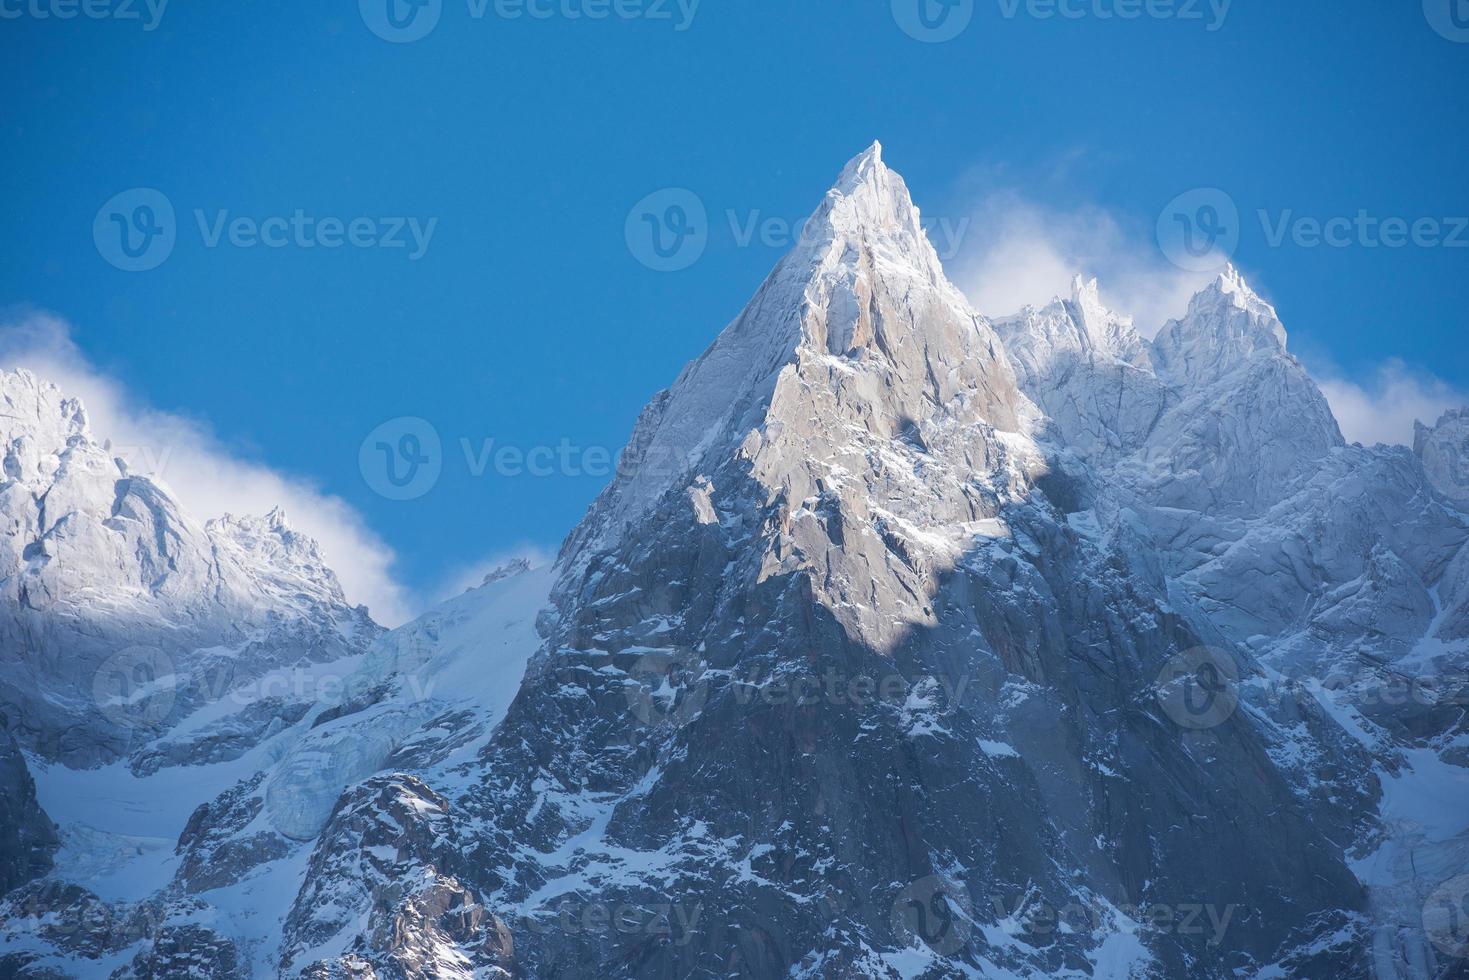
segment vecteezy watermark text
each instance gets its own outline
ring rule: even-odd
[[[1224,26],[1233,0],[997,0],[1004,19],[1014,19],[1021,15],[1040,20],[1138,20],[1145,19],[1203,23],[1206,32],[1216,32]]]
[[[693,718],[707,702],[716,683],[726,685],[737,705],[804,708],[822,704],[865,710],[883,708],[907,711],[931,717],[949,715],[960,708],[971,680],[967,675],[956,679],[936,674],[921,674],[911,678],[895,672],[882,674],[845,671],[832,666],[818,672],[801,665],[788,664],[769,670],[756,666],[737,671],[709,669],[697,652],[686,648],[676,647],[644,651],[626,670],[628,682],[623,689],[631,712],[645,725],[654,726],[669,722],[680,724]]]
[[[438,217],[423,219],[410,216],[316,216],[298,207],[288,214],[259,217],[233,214],[229,209],[196,209],[192,211],[193,225],[204,248],[274,249],[333,250],[340,248],[402,250],[410,262],[425,256],[438,225]],[[93,222],[93,240],[99,254],[110,264],[127,272],[141,272],[156,268],[170,257],[181,234],[174,207],[168,196],[153,188],[134,188],[112,196],[98,211]]]
[[[277,249],[290,247],[335,249],[345,246],[360,248],[409,249],[406,256],[409,261],[417,261],[426,253],[439,219],[434,216],[424,221],[412,216],[374,217],[361,216],[347,219],[332,216],[317,218],[298,208],[289,216],[272,216],[260,219],[249,216],[233,216],[223,208],[208,215],[197,208],[193,213],[205,248],[217,248],[223,241],[236,248],[262,247]]]
[[[1351,215],[1304,215],[1291,208],[1276,211],[1257,209],[1256,215],[1265,245],[1274,249],[1290,245],[1300,248],[1469,248],[1469,216],[1407,216],[1380,215],[1361,208]],[[1232,258],[1240,245],[1244,221],[1233,197],[1217,187],[1193,189],[1175,197],[1161,210],[1156,227],[1158,245],[1168,259],[1181,268],[1202,272],[1219,268]]]
[[[1023,17],[1043,21],[1055,20],[1076,21],[1088,19],[1101,21],[1166,20],[1202,24],[1207,32],[1216,32],[1224,26],[1233,0],[996,0],[1001,18],[1011,21]],[[903,32],[914,39],[927,43],[941,43],[953,40],[968,30],[976,11],[976,0],[890,0],[892,17]]]
[[[1469,217],[1422,217],[1414,219],[1376,216],[1361,208],[1353,217],[1341,216],[1322,218],[1296,214],[1292,208],[1273,216],[1263,208],[1258,214],[1267,245],[1273,248],[1282,246],[1288,240],[1299,248],[1332,247],[1390,248],[1469,248]]]
[[[607,446],[581,445],[564,436],[555,443],[526,446],[502,443],[496,437],[464,437],[457,440],[458,456],[449,451],[451,461],[462,457],[463,471],[473,478],[496,477],[515,478],[589,477],[598,478],[634,473],[677,475],[681,463],[672,452],[651,451],[637,458],[623,456]],[[359,470],[371,490],[391,500],[412,500],[423,496],[435,487],[446,466],[445,444],[433,423],[415,416],[404,416],[385,421],[370,431],[359,446]]]
[[[1001,897],[995,896],[990,903],[1002,931],[1016,936],[1046,936],[1056,933],[1084,933],[1100,931],[1119,925],[1118,914],[1125,921],[1135,924],[1140,932],[1189,936],[1205,936],[1209,945],[1216,946],[1221,943],[1238,908],[1236,904],[1219,905],[1193,902],[1112,905],[1097,901],[1072,901],[1060,906],[1025,895],[1010,905]]]
[[[119,728],[154,729],[171,715],[180,695],[209,703],[222,702],[238,707],[275,700],[298,704],[338,704],[360,697],[381,680],[354,670],[342,671],[324,665],[311,668],[292,667],[242,679],[230,663],[180,674],[174,657],[155,646],[137,645],[121,648],[101,662],[92,675],[92,698],[102,716]],[[409,671],[398,676],[398,697],[411,702],[425,702],[434,696],[435,680]]]
[[[22,19],[67,21],[79,18],[94,20],[139,21],[144,32],[151,32],[160,25],[169,0],[0,0],[0,20],[18,20]]]

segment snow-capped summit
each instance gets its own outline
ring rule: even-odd
[[[713,933],[660,953],[659,971],[686,974],[710,956],[739,956],[738,976],[876,976],[978,973],[1051,975],[1090,959],[1123,923],[1105,916],[1094,932],[1043,945],[978,942],[957,957],[892,934],[890,907],[910,887],[937,889],[984,922],[1011,889],[1063,906],[1081,887],[1112,905],[1180,898],[1199,881],[1222,882],[1215,897],[1263,911],[1236,938],[1237,964],[1267,962],[1355,907],[1354,882],[1340,855],[1301,812],[1271,808],[1289,789],[1282,774],[1260,768],[1275,735],[1243,723],[1208,738],[1208,767],[1138,699],[1171,656],[1201,644],[1205,628],[1174,606],[1156,561],[1115,524],[1119,498],[1100,496],[1104,460],[1133,461],[1185,393],[1156,376],[1147,344],[1082,281],[1069,297],[997,329],[968,307],[920,237],[906,189],[874,149],[847,166],[808,227],[737,320],[642,413],[617,479],[563,547],[544,646],[482,762],[489,775],[465,797],[502,815],[497,831],[544,840],[542,854],[574,848],[578,866],[508,851],[498,879],[547,883],[509,892],[534,916],[593,876],[610,902],[650,890],[715,910],[724,930],[773,938],[736,955]],[[905,697],[886,707],[843,696],[772,706],[747,679],[901,675]],[[1178,502],[1257,461],[1234,449],[1211,461],[1191,423],[1218,408],[1212,401],[1166,429],[1166,446],[1195,467]],[[616,954],[586,940],[527,932],[516,953],[533,973],[591,959],[611,970]],[[1218,956],[1170,936],[1107,964],[1115,972],[1179,972]],[[1073,429],[1041,418],[1015,378],[1045,407],[1045,393],[1090,392],[1071,400]],[[1261,847],[1249,827],[1269,809],[1292,847]],[[1090,432],[1096,468],[1079,465],[1070,432]],[[1277,901],[1279,880],[1312,882],[1288,907]],[[1010,365],[1010,342],[1032,340],[1032,361]],[[1107,809],[1125,798],[1129,831],[1119,831]],[[630,752],[620,716],[630,712],[639,733]],[[943,682],[970,681],[957,708]],[[642,472],[660,452],[667,464],[654,481]],[[1248,850],[1258,858],[1248,869],[1225,857]],[[527,789],[526,766],[541,774],[543,789]],[[1185,817],[1209,799],[1207,823]],[[573,788],[596,785],[596,803]]]
[[[1239,369],[1257,352],[1271,354],[1285,352],[1287,344],[1286,332],[1273,307],[1252,290],[1237,269],[1230,265],[1212,282],[1193,297],[1184,318],[1167,323],[1154,342],[1159,368],[1180,383],[1207,383]]]
[[[564,555],[574,567],[591,567],[604,548],[620,545],[628,528],[657,515],[659,527],[694,519],[707,527],[726,509],[782,501],[784,528],[765,556],[752,555],[750,574],[830,560],[830,601],[847,627],[880,645],[912,615],[925,616],[920,605],[901,613],[878,602],[857,604],[842,595],[868,575],[868,559],[857,558],[859,540],[807,512],[817,500],[854,494],[891,513],[890,524],[975,521],[992,516],[996,500],[1016,493],[1037,461],[1021,433],[1036,411],[1020,393],[997,336],[945,276],[901,177],[887,168],[876,145],[849,163],[807,224],[800,244],[780,262],[738,318],[643,411],[614,480],[567,543]],[[914,493],[905,472],[921,458],[938,493]],[[929,573],[888,567],[882,574],[923,577]],[[875,518],[853,513],[851,532]]]
[[[1015,432],[1034,411],[1019,392],[996,335],[945,276],[901,177],[887,167],[876,144],[848,164],[806,225],[799,243],[776,267],[744,310],[678,378],[645,407],[612,482],[567,545],[573,551],[607,542],[626,525],[646,516],[667,491],[680,490],[738,457],[751,466],[772,491],[803,500],[821,480],[811,469],[835,466],[851,431],[885,441],[903,431],[916,431],[938,417]]]
[[[820,205],[804,226],[803,240],[818,247],[841,241],[866,242],[886,261],[901,265],[936,282],[944,275],[937,256],[922,228],[920,212],[913,202],[903,178],[884,164],[881,143],[874,142],[871,147],[849,161]]]
[[[1075,276],[1069,298],[1057,297],[1041,308],[1028,307],[1015,315],[995,319],[994,325],[1023,389],[1062,431],[1069,447],[1084,456],[1102,456],[1137,447],[1154,426],[1166,403],[1166,386],[1155,376],[1152,346],[1135,331],[1130,317],[1107,308],[1101,300],[1098,281]],[[1125,404],[1111,395],[1120,385],[1134,392],[1134,398]]]
[[[1151,344],[1138,336],[1128,318],[1103,307],[1096,283],[1076,279],[1071,298],[995,321],[1024,390],[1050,416],[1068,450],[1107,466],[1140,452],[1127,478],[1139,479],[1182,507],[1254,513],[1279,501],[1334,448],[1345,444],[1324,396],[1286,346],[1286,332],[1275,311],[1231,265],[1192,298],[1183,317],[1170,321]]]

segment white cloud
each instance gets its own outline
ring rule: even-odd
[[[376,621],[392,627],[412,617],[419,603],[392,577],[395,553],[344,500],[321,491],[304,478],[282,473],[229,449],[201,421],[151,408],[89,362],[73,341],[66,323],[48,315],[33,314],[0,321],[0,368],[25,368],[84,402],[94,436],[108,439],[134,470],[159,478],[198,520],[229,514],[263,514],[279,504],[286,512],[295,528],[317,540],[350,601],[367,605]]]
[[[1401,361],[1394,359],[1384,363],[1365,384],[1339,378],[1318,379],[1318,384],[1325,395],[1347,440],[1371,445],[1379,443],[1412,445],[1415,419],[1432,426],[1446,409],[1469,405],[1469,395],[1428,373],[1411,369]]]
[[[1072,276],[1098,277],[1102,300],[1112,308],[1131,315],[1140,334],[1153,337],[1167,320],[1181,316],[1192,296],[1216,275],[1183,270],[1169,263],[1149,236],[1129,232],[1127,224],[1108,210],[1089,205],[1064,212],[1035,202],[1012,190],[989,190],[976,202],[964,246],[953,264],[955,281],[978,310],[992,316],[1012,314],[1025,305],[1043,305],[1056,296],[1069,297]]]

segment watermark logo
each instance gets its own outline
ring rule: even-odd
[[[903,32],[913,39],[926,43],[943,43],[955,39],[967,29],[973,17],[975,9],[975,0],[891,0],[892,16]]]
[[[214,249],[225,243],[235,248],[248,249],[262,246],[266,248],[335,249],[345,245],[355,248],[407,249],[406,259],[416,262],[426,254],[438,224],[437,216],[422,220],[414,216],[368,217],[359,216],[348,219],[332,216],[318,218],[298,208],[290,216],[276,215],[259,219],[249,216],[232,216],[228,209],[216,210],[212,216],[201,209],[194,209],[193,216],[204,247]]]
[[[124,648],[105,660],[94,675],[92,687],[93,698],[103,716],[116,726],[124,728],[154,728],[167,717],[175,704],[177,681],[173,660],[159,648],[141,645]]]
[[[891,908],[890,925],[895,935],[906,940],[912,945],[922,944],[940,956],[952,955],[965,947],[971,936],[973,925],[972,909],[966,888],[938,874],[915,880],[900,891]]]
[[[1425,934],[1436,948],[1450,957],[1469,957],[1469,873],[1445,881],[1431,893],[1423,908],[1422,920]]]
[[[148,271],[162,264],[171,254],[178,237],[173,204],[162,192],[151,188],[133,188],[114,195],[97,212],[93,226],[94,243],[101,257],[116,268],[130,272]]]
[[[709,222],[706,209],[701,199],[691,191],[681,188],[668,188],[650,194],[637,203],[628,214],[625,225],[625,237],[628,248],[637,260],[650,269],[661,272],[679,271],[691,267],[703,254],[709,241]]]
[[[631,682],[624,687],[629,708],[637,719],[647,727],[656,727],[666,723],[679,726],[694,718],[706,703],[709,691],[702,661],[693,651],[675,648],[647,652],[638,659],[628,671]]]
[[[1423,0],[1423,11],[1426,19],[1435,32],[1446,39],[1456,43],[1469,43],[1469,0]]]
[[[1155,680],[1155,694],[1166,715],[1179,726],[1194,730],[1212,728],[1226,721],[1235,711],[1239,698],[1237,666],[1227,653],[1207,647],[1195,647],[1178,654],[1169,660]]]
[[[393,43],[409,43],[420,40],[433,31],[440,19],[443,0],[359,0],[359,11],[363,21],[370,31],[384,40]]]
[[[1217,188],[1198,188],[1179,195],[1167,204],[1159,215],[1156,228],[1157,241],[1163,253],[1173,264],[1188,271],[1207,272],[1221,268],[1232,258],[1239,245],[1241,229],[1240,215],[1236,204],[1228,194]]]
[[[418,417],[399,417],[387,421],[374,428],[363,441],[359,450],[359,468],[366,483],[373,491],[390,500],[403,501],[419,498],[426,494],[436,485],[442,472],[443,456],[439,434],[430,422]]]

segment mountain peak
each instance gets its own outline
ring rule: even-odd
[[[1072,278],[1070,303],[1083,328],[1091,335],[1094,341],[1111,350],[1120,337],[1131,334],[1132,318],[1128,315],[1119,313],[1107,307],[1100,297],[1098,278],[1094,277],[1087,279],[1079,274]]]
[[[1167,322],[1154,343],[1162,366],[1180,379],[1198,380],[1223,376],[1245,363],[1256,353],[1280,354],[1287,350],[1287,334],[1274,308],[1252,289],[1237,268],[1230,264],[1215,279],[1193,296],[1184,317]]]
[[[886,172],[887,168],[882,159],[882,146],[880,141],[874,141],[870,146],[849,160],[838,179],[837,187],[841,187],[861,181],[866,175],[881,172]]]
[[[833,242],[866,243],[879,248],[887,259],[905,265],[934,281],[942,278],[941,265],[921,226],[921,216],[902,177],[883,163],[881,143],[874,143],[849,161],[806,225],[805,242],[817,251],[825,251]]]
[[[936,416],[1017,433],[1028,410],[994,333],[945,275],[902,178],[884,164],[878,143],[848,162],[807,223],[796,247],[781,260],[739,317],[645,409],[619,465],[619,473],[565,548],[580,553],[583,542],[607,546],[655,507],[669,489],[688,489],[698,475],[712,479],[736,459],[764,481],[762,492],[804,500],[817,482],[830,486],[831,475],[811,476],[811,454],[825,452],[833,459],[849,451],[851,439],[888,440]]]
[[[1230,262],[1209,286],[1198,295],[1218,295],[1227,298],[1236,307],[1278,319],[1275,309],[1254,291],[1237,267]]]

